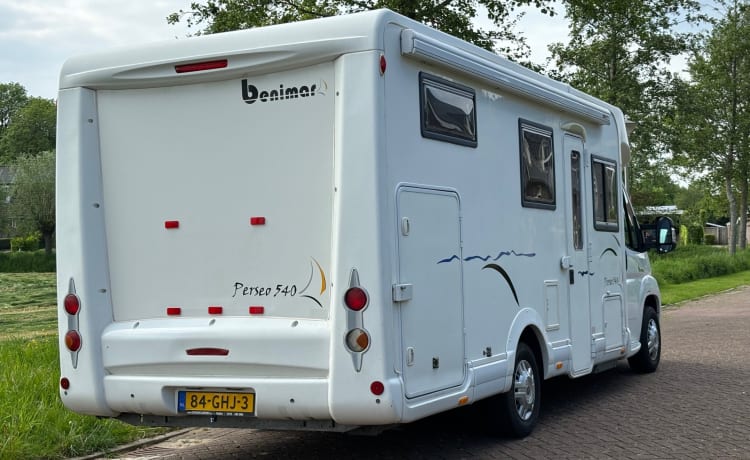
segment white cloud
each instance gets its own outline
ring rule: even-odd
[[[166,23],[166,16],[181,9],[189,9],[190,0],[160,0],[156,1],[130,0],[0,0],[0,83],[17,82],[25,86],[30,95],[56,99],[59,71],[64,61],[70,56],[134,43],[141,43],[185,37],[189,31],[185,26],[173,26]]]

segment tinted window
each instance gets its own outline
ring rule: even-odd
[[[462,145],[476,147],[477,142],[475,99],[475,93],[473,89],[444,79],[420,72],[420,83],[421,125],[422,136]]]
[[[596,230],[611,231],[619,231],[619,211],[617,197],[617,168],[615,163],[600,159],[592,158],[592,184],[594,211],[594,226]]]
[[[522,197],[522,205],[526,207],[532,207],[548,209],[555,209],[556,202],[555,191],[555,170],[554,153],[551,129],[531,122],[521,120],[519,124],[521,175]]]

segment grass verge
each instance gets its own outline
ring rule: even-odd
[[[744,271],[728,275],[677,284],[660,283],[660,287],[662,296],[662,301],[664,305],[672,305],[689,300],[735,288],[741,286],[750,285],[750,271]]]
[[[0,458],[67,458],[91,453],[160,433],[166,430],[138,428],[113,420],[101,420],[94,417],[75,414],[64,408],[58,395],[57,379],[59,375],[57,340],[56,334],[32,339],[13,338],[0,341],[0,431]]]
[[[0,273],[0,459],[41,458],[64,458],[89,454],[162,433],[165,429],[139,428],[113,420],[101,420],[94,417],[75,414],[62,405],[58,392],[59,365],[57,338],[56,282],[54,273]]]

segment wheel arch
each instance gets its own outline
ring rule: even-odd
[[[537,312],[531,309],[524,309],[519,312],[514,321],[508,336],[507,349],[508,362],[512,364],[508,366],[508,378],[507,382],[509,383],[513,373],[513,364],[517,348],[519,343],[524,342],[531,348],[537,361],[538,370],[542,373],[543,380],[548,374],[547,364],[552,355],[552,351],[545,338],[541,320]],[[508,383],[505,388],[510,388]]]

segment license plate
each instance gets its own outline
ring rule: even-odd
[[[253,415],[255,410],[255,393],[214,392],[180,391],[178,394],[178,411],[185,413],[202,413],[224,415],[234,415],[238,416]]]

